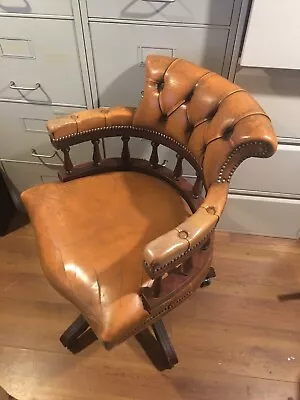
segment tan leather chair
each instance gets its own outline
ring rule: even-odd
[[[61,342],[75,353],[80,340],[90,327],[107,349],[152,326],[156,337],[164,350],[170,368],[177,362],[176,354],[170,343],[161,319],[207,282],[214,274],[211,268],[213,233],[224,208],[232,175],[241,162],[249,157],[269,157],[276,151],[277,142],[269,118],[253,98],[244,90],[216,74],[184,60],[152,55],[148,57],[146,64],[146,78],[143,98],[137,109],[120,107],[83,111],[49,122],[48,127],[53,146],[64,153],[64,169],[60,174],[60,182],[33,187],[22,194],[22,198],[31,218],[44,272],[52,286],[80,310],[81,315],[61,337]],[[109,137],[118,137],[123,146],[120,158],[102,159],[99,151],[100,139]],[[149,160],[130,158],[130,138],[143,138],[152,142],[152,152]],[[72,146],[86,141],[91,142],[91,161],[74,167],[71,160]],[[173,172],[160,164],[158,155],[161,144],[177,153],[177,162]],[[182,163],[185,159],[194,169],[196,178],[193,186],[182,177]],[[206,193],[205,199],[200,198],[203,187]]]

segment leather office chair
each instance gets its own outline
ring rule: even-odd
[[[90,328],[108,349],[151,326],[171,368],[178,360],[160,318],[176,307],[213,276],[211,265],[214,230],[225,206],[230,179],[240,163],[248,157],[269,157],[276,151],[277,142],[269,118],[253,98],[244,90],[216,74],[184,60],[152,55],[148,57],[146,64],[146,78],[143,98],[137,109],[117,107],[84,111],[47,122],[53,146],[64,153],[64,169],[59,175],[61,182],[46,184],[29,189],[21,195],[31,218],[44,272],[53,287],[78,308],[82,314],[62,335],[61,342],[74,353],[81,337]],[[108,137],[119,137],[123,146],[120,158],[101,159],[99,140]],[[131,137],[148,139],[153,146],[149,160],[130,158],[130,141]],[[87,141],[91,142],[91,161],[83,165],[74,166],[71,160],[72,146]],[[177,153],[177,162],[173,172],[159,164],[158,149],[162,144]],[[182,163],[184,159],[194,168],[196,177],[193,186],[182,177]],[[206,193],[205,199],[200,198],[204,186]]]

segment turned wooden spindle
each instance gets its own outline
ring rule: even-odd
[[[102,160],[100,152],[99,145],[100,140],[98,139],[94,140],[92,140],[93,148],[93,162],[94,166],[98,166],[100,165]]]
[[[193,193],[193,197],[197,199],[200,195],[200,191],[202,186],[202,180],[200,176],[197,176],[196,180],[193,186],[192,193]]]
[[[121,137],[121,138],[123,142],[123,147],[121,157],[124,164],[126,164],[130,163],[130,158],[129,143],[130,137],[124,136]]]
[[[178,154],[176,155],[177,159],[177,162],[173,172],[173,175],[176,180],[179,180],[182,174],[182,165],[183,157]]]
[[[152,152],[150,158],[150,163],[153,168],[157,168],[158,166],[159,161],[158,152],[158,148],[159,144],[153,141],[151,142],[152,148]]]
[[[70,151],[70,147],[65,147],[67,148],[62,149],[64,156],[64,168],[66,172],[67,173],[71,173],[73,170],[73,164],[70,157],[69,153]]]

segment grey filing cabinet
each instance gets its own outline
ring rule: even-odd
[[[51,118],[86,108],[92,102],[89,101],[87,68],[84,64],[85,60],[83,41],[80,37],[80,31],[78,27],[79,7],[76,2],[69,0],[0,0],[0,153],[1,165],[11,185],[19,192],[36,184],[57,179],[57,171],[62,162],[60,156],[55,152],[50,144],[46,128],[46,121]],[[84,157],[85,150],[82,149],[75,154],[76,161],[80,162]]]
[[[232,180],[229,201],[221,222],[218,228],[232,231],[294,238],[298,238],[300,233],[300,182],[298,178],[300,167],[300,85],[299,54],[297,45],[300,41],[300,36],[295,24],[299,15],[300,5],[297,0],[288,0],[284,2],[274,2],[270,0],[254,0],[252,6],[244,44],[241,53],[241,58],[234,77],[235,82],[249,91],[254,96],[271,118],[279,141],[278,151],[272,158],[265,160],[250,159],[245,161],[238,169]],[[293,43],[289,42],[291,37],[294,37]],[[270,9],[272,9],[272,18],[270,18]]]

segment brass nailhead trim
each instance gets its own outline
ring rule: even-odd
[[[227,158],[227,159],[223,164],[220,169],[219,175],[217,181],[219,183],[223,182],[223,183],[227,182],[229,183],[232,176],[234,172],[237,168],[245,159],[249,158],[248,155],[241,157],[237,164],[233,166],[232,170],[230,171],[227,179],[223,177],[223,173],[225,169],[229,162],[236,153],[241,149],[250,145],[255,145],[259,144],[265,147],[265,142],[259,141],[251,141],[253,142],[244,143],[236,147],[232,152]],[[259,152],[253,153],[253,156],[263,156],[267,155],[267,149],[265,148],[265,150]]]
[[[168,311],[169,310],[171,310],[188,297],[193,293],[193,291],[189,291],[175,301],[172,302],[166,307],[158,313],[154,315],[149,317],[146,321],[130,332],[123,336],[118,340],[114,342],[113,342],[112,346],[116,345],[122,342],[131,336],[134,335],[144,327],[149,324],[150,321],[152,321]]]

